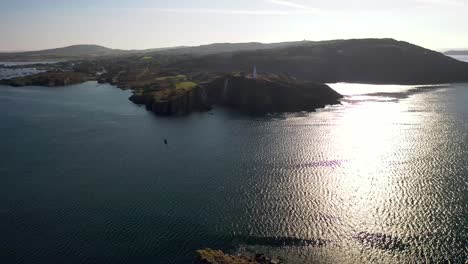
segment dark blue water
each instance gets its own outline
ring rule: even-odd
[[[468,258],[468,89],[468,85],[463,84],[424,89],[405,86],[334,85],[336,89],[347,95],[341,106],[330,107],[317,113],[286,115],[264,118],[253,118],[217,108],[212,114],[198,113],[182,118],[159,118],[128,101],[130,92],[90,82],[82,85],[57,88],[26,87],[22,88],[0,87],[0,239],[0,263],[191,263],[194,249],[209,247],[234,252],[259,251],[284,258],[289,263],[369,263],[378,261],[382,263],[444,262],[464,263]],[[327,241],[325,246],[278,246],[260,238],[289,237]],[[384,234],[390,241],[402,248],[389,248],[378,241]]]

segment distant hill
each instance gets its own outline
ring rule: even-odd
[[[460,55],[467,55],[468,57],[468,50],[450,50],[452,51],[448,51],[443,54],[453,56]]]
[[[19,52],[7,53],[0,53],[0,60],[21,60],[26,61],[49,60],[77,59],[92,58],[103,56],[116,55],[127,54],[132,51],[119,50],[117,49],[112,49],[101,46],[95,45],[74,45],[61,48],[51,49],[36,51]]]
[[[354,82],[377,83],[418,84],[468,81],[468,64],[446,56],[441,53],[430,50],[405,42],[392,39],[352,39],[350,40],[338,40],[315,42],[304,42],[299,45],[291,45],[279,48],[249,51],[244,51],[210,55],[197,58],[192,58],[174,63],[173,67],[184,69],[189,72],[216,72],[251,71],[254,64],[260,72],[266,72],[290,75],[301,79],[319,82]]]
[[[405,42],[392,39],[349,39],[351,40],[309,41],[288,42],[267,44],[253,42],[249,43],[218,43],[193,47],[180,47],[140,50],[118,50],[95,45],[76,45],[62,48],[37,51],[10,53],[0,53],[0,61],[10,60],[27,61],[101,58],[107,56],[125,56],[122,61],[130,61],[142,55],[152,56],[166,67],[179,69],[188,73],[227,73],[235,71],[243,71],[250,72],[255,64],[259,72],[264,72],[289,75],[300,79],[318,82],[354,82],[411,84],[456,82],[468,81],[468,64],[440,53]],[[463,55],[462,50],[455,53]],[[454,54],[450,52],[445,54]]]
[[[198,46],[188,47],[180,47],[172,48],[164,50],[155,51],[155,53],[169,55],[190,55],[201,56],[213,54],[223,53],[244,51],[263,50],[284,47],[302,45],[310,42],[308,41],[298,41],[296,42],[288,42],[274,43],[268,44],[255,42],[245,43],[217,43]]]
[[[11,60],[20,61],[57,60],[86,59],[95,58],[105,56],[113,56],[137,54],[164,55],[186,55],[201,56],[220,53],[255,50],[262,50],[301,44],[302,42],[284,42],[282,43],[265,44],[261,43],[220,43],[197,46],[189,47],[185,46],[139,50],[126,50],[112,49],[96,45],[76,45],[60,48],[36,51],[16,52],[10,52],[0,53],[0,61],[7,61]]]

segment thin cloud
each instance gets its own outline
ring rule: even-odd
[[[310,9],[307,6],[293,2],[284,0],[264,0],[267,2],[278,5],[290,7],[294,8],[305,9]]]
[[[456,0],[415,0],[415,2],[422,4],[440,5],[451,6],[462,6],[467,5],[467,3],[462,1]]]
[[[285,11],[279,10],[246,10],[224,9],[191,9],[169,8],[145,8],[141,9],[131,9],[136,10],[142,11],[146,13],[166,13],[189,14],[209,14],[232,15],[251,15],[264,16],[287,15],[292,15],[313,14],[317,14],[321,11],[314,9],[306,9]]]

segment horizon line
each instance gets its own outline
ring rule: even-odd
[[[0,53],[13,53],[34,52],[38,52],[48,50],[60,49],[69,47],[78,46],[97,46],[113,50],[132,51],[159,50],[167,49],[188,48],[193,48],[211,45],[222,44],[266,44],[264,45],[273,44],[301,42],[322,42],[338,40],[353,40],[376,39],[393,39],[397,41],[404,41],[410,43],[410,42],[389,37],[380,38],[374,37],[365,37],[363,38],[340,38],[334,39],[312,40],[302,39],[304,40],[290,40],[275,42],[248,41],[236,42],[213,42],[196,45],[182,45],[166,46],[150,48],[132,48],[128,49],[116,48],[102,44],[90,43],[85,43],[71,44],[62,46],[37,49],[25,50],[0,50]],[[433,50],[441,52],[456,51],[467,51],[468,47],[464,48],[460,47],[458,48],[446,48],[435,49]]]

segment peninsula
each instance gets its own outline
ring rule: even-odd
[[[148,110],[160,115],[182,115],[197,111],[206,111],[217,105],[230,107],[246,113],[257,114],[309,111],[314,111],[327,105],[338,104],[343,97],[324,83],[345,82],[376,83],[383,84],[436,84],[468,81],[468,64],[448,57],[443,54],[408,43],[391,39],[352,39],[315,42],[307,41],[266,44],[257,43],[221,44],[214,44],[195,47],[183,47],[134,51],[113,50],[91,45],[67,47],[60,49],[12,54],[0,54],[0,59],[25,58],[45,59],[51,56],[57,59],[69,59],[56,64],[46,64],[41,66],[46,72],[23,77],[1,80],[0,84],[16,86],[36,85],[45,86],[60,86],[95,80],[101,83],[109,83],[124,89],[130,89],[134,92],[129,99],[136,104],[144,105]],[[253,72],[255,65],[259,72]]]

